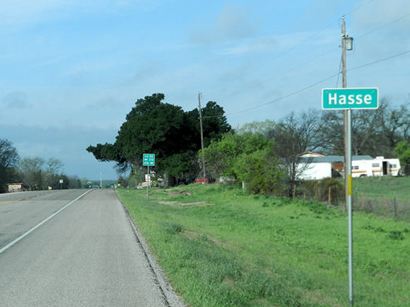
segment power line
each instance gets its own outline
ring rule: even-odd
[[[285,95],[259,105],[241,110],[236,112],[232,112],[224,115],[226,116],[230,115],[234,115],[254,110],[277,102],[290,97],[298,94],[318,85],[327,81],[337,76],[336,87],[338,86],[340,74],[341,63],[340,61],[338,73],[329,76],[323,79],[313,83],[300,89]],[[408,50],[391,56],[383,58],[361,65],[348,69],[348,71],[356,70],[388,60],[397,57],[410,53],[410,50]],[[321,32],[322,33],[329,28],[327,27],[332,23],[329,23],[325,28],[320,31],[309,36],[296,45],[284,52],[275,57],[273,60],[275,60],[283,56],[292,51],[307,41],[320,36]],[[407,17],[410,16],[410,13],[409,13],[375,28],[374,28],[355,37],[362,37],[372,33],[379,29],[398,22]],[[365,4],[369,4],[375,0],[367,0],[369,1],[362,2],[352,9],[344,14],[342,16],[348,16],[360,9]],[[333,47],[325,52],[318,55],[321,56],[329,53],[328,51],[332,51],[337,49]],[[217,117],[219,116],[203,116],[203,118],[208,118]],[[314,57],[310,62],[316,61],[317,57]],[[292,69],[287,72],[292,70],[298,67],[297,65]]]
[[[350,15],[361,8],[365,3],[366,5],[374,1],[375,0],[366,0],[368,1],[364,1],[357,4],[356,7],[354,7],[349,11],[344,14],[341,15],[343,16],[348,16]]]
[[[325,78],[315,82],[302,88],[279,97],[261,104],[256,106],[251,107],[235,112],[225,114],[225,116],[229,116],[251,111],[263,107],[267,105],[273,104],[285,99],[296,95],[325,82],[335,77],[340,75],[340,70],[335,74],[333,74]],[[395,58],[405,55],[410,53],[410,49],[387,57],[382,58],[360,65],[351,68],[347,70],[348,72],[361,69],[366,67]],[[202,118],[209,118],[218,117],[220,116],[205,116]]]
[[[390,56],[373,61],[368,63],[356,66],[350,69],[347,70],[350,71],[351,71],[359,69],[372,65],[382,62],[398,57],[405,55],[410,53],[410,50],[406,50],[406,51],[401,52]]]
[[[335,19],[336,18],[331,18],[331,21],[326,24],[323,29],[318,32],[313,33],[305,38],[297,44],[284,51],[273,58],[272,61],[274,61],[286,55],[304,44],[309,41],[311,41],[317,38],[325,31],[329,29],[329,28],[333,23]],[[367,4],[372,2],[375,0],[368,0],[359,3],[349,11],[341,15],[343,16],[348,16],[350,15],[361,8],[364,4],[368,5]],[[340,15],[338,14],[337,14],[338,18]]]
[[[335,87],[338,87],[340,76],[341,72],[342,60],[343,62],[342,56],[339,63],[339,66],[337,78],[336,85]]]
[[[400,17],[389,22],[387,22],[379,26],[373,28],[366,32],[354,36],[355,39],[361,38],[368,35],[373,33],[380,29],[384,28],[400,21],[410,16],[410,12]],[[316,56],[315,56],[304,62],[304,64],[309,64],[315,61],[319,58],[333,51],[337,51],[340,47],[329,47],[331,48],[326,48],[326,49]],[[343,15],[349,15],[358,10],[362,5],[358,5],[356,8],[345,14]],[[296,67],[297,68],[301,66],[298,64],[292,67],[292,68],[287,70],[287,72],[293,71]],[[325,30],[321,30],[319,34],[323,32]],[[369,0],[369,2],[375,1],[373,0]]]
[[[331,79],[335,77],[339,74],[339,72],[335,74],[334,74],[323,79],[315,82],[311,84],[300,89],[290,93],[283,96],[281,96],[272,100],[256,106],[241,110],[236,112],[232,112],[225,115],[226,116],[230,115],[234,115],[245,112],[253,110],[275,103],[279,101],[290,97],[298,94],[305,91],[306,90],[314,87]],[[218,116],[204,116],[203,118],[220,117]]]
[[[333,24],[334,17],[332,21],[326,24],[326,26],[321,30],[312,34],[305,38],[298,44],[292,47],[280,54],[273,58],[272,61],[274,61],[281,57],[282,57],[301,46],[308,41],[311,41],[319,37],[324,31],[328,30],[330,25]],[[327,48],[319,54],[302,63],[305,65],[314,62],[319,58],[325,55],[330,53],[330,52],[339,50],[340,46],[336,47]],[[351,15],[355,12],[362,8],[364,6],[376,0],[366,0],[368,1],[363,1],[359,3],[349,11],[345,12],[342,16],[347,16]],[[300,64],[296,64],[287,69],[284,75],[286,75],[290,72],[300,67]],[[367,35],[369,33],[365,33],[361,36]]]
[[[388,22],[369,30],[368,31],[363,33],[356,36],[356,38],[359,38],[365,36],[385,27],[398,22],[404,19],[409,16],[410,16],[410,13],[403,15],[400,17],[389,22]]]
[[[356,36],[355,34],[355,39],[360,38],[375,32],[376,31],[380,29],[384,28],[400,21],[410,16],[410,12],[400,17],[389,22],[387,22],[380,26],[378,26],[366,32],[364,32]],[[332,47],[327,49],[323,52],[307,61],[307,63],[305,60],[304,64],[311,63],[318,59],[319,58],[327,54],[332,51],[336,51],[336,47]],[[299,65],[295,65],[292,69],[288,70],[287,72],[294,70],[294,69],[299,67]],[[336,83],[336,87],[338,86],[339,80],[339,75]],[[353,10],[349,13],[351,13],[356,10]],[[360,6],[359,6],[355,9],[357,10]],[[339,65],[339,71],[340,69],[340,63]]]

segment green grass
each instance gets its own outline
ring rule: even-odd
[[[312,203],[244,194],[240,189],[211,185],[191,185],[172,189],[152,191],[150,200],[146,200],[145,191],[118,190],[119,197],[127,207],[175,289],[189,305],[196,306],[347,306],[347,253],[346,218],[340,210]],[[354,227],[355,253],[355,286],[357,306],[410,306],[410,224],[355,212]]]
[[[353,198],[354,208],[382,216],[392,217],[396,219],[400,219],[405,221],[410,222],[410,177],[377,177],[355,178],[353,184],[354,191]]]
[[[358,196],[376,199],[385,199],[389,200],[395,198],[399,201],[406,202],[410,204],[410,176],[402,177],[395,177],[385,176],[383,177],[373,177],[355,178],[353,183],[355,192]]]

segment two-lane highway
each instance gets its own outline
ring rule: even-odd
[[[4,248],[9,243],[23,234],[30,229],[35,226],[71,201],[83,194],[86,190],[60,190],[58,191],[38,191],[7,194],[0,194],[0,249]]]
[[[123,209],[112,190],[93,190],[77,200],[86,190],[37,192],[0,196],[0,250],[49,217],[53,216],[26,236],[0,254],[0,306],[163,306],[167,303],[140,247],[136,242],[134,234]]]

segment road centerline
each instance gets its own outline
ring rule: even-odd
[[[36,225],[31,228],[15,239],[0,249],[0,255],[7,250],[13,246],[31,233],[35,230],[40,227],[47,222],[67,208],[73,204],[91,191],[91,189],[85,192],[73,200],[72,200],[61,208],[46,218],[44,219]]]

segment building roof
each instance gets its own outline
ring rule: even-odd
[[[332,155],[328,155],[330,156],[316,157],[303,157],[302,160],[303,162],[312,163],[329,163],[344,162],[344,156]],[[374,158],[368,155],[355,155],[353,156],[352,157],[352,161],[365,160],[373,160]]]

